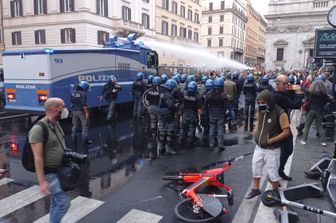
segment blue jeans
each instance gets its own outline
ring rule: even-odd
[[[116,103],[116,99],[111,99],[113,100],[109,101],[108,112],[107,116],[107,120],[110,120],[113,116],[115,112],[114,109],[115,111]]]
[[[50,223],[59,223],[64,216],[68,210],[70,206],[70,199],[67,193],[62,190],[61,187],[59,180],[56,173],[49,173],[51,174],[46,174],[45,177],[49,185],[50,195],[51,199],[50,208]]]
[[[78,132],[79,132],[81,128],[82,132],[82,140],[84,141],[88,139],[88,122],[85,115],[84,111],[73,111],[72,118],[72,125],[73,123],[72,132],[72,140],[75,141],[76,141],[77,137],[76,137]]]
[[[218,148],[223,148],[224,146],[224,127],[225,123],[224,118],[212,117],[211,115],[209,118],[210,129],[209,132],[209,146],[210,148],[214,148],[216,143],[216,137],[217,139],[217,144]],[[217,136],[216,134],[217,131]]]

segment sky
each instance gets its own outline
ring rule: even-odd
[[[269,0],[251,0],[251,2],[254,8],[262,15],[266,15],[268,10],[268,4]]]

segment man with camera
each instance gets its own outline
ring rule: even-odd
[[[51,195],[50,213],[50,223],[59,223],[70,207],[70,199],[66,192],[62,190],[59,178],[57,172],[62,163],[62,158],[64,153],[65,143],[63,131],[57,121],[62,118],[67,118],[69,113],[65,106],[64,101],[59,98],[49,98],[45,103],[44,107],[45,107],[46,116],[40,120],[44,123],[48,130],[48,140],[44,143],[44,136],[43,127],[39,125],[34,125],[29,133],[29,139],[34,157],[35,168],[40,190],[42,193]]]

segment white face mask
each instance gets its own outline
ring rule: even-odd
[[[69,116],[69,112],[67,108],[64,108],[60,115],[60,119],[67,119]]]

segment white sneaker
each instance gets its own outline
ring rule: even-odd
[[[302,145],[306,145],[306,141],[301,140],[300,142]]]
[[[320,144],[324,147],[325,147],[328,145],[324,142]]]

